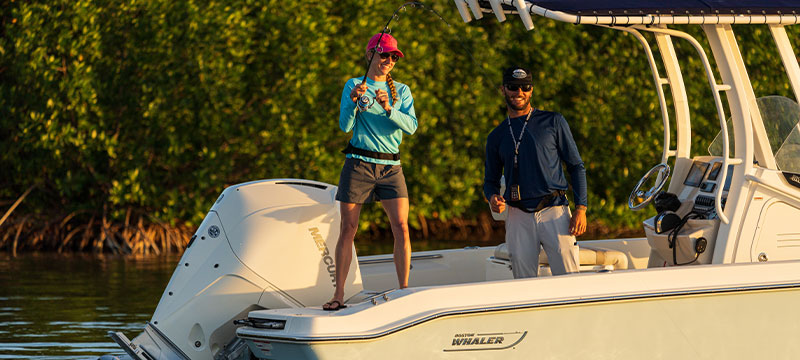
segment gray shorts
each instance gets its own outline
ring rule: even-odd
[[[353,158],[346,158],[340,177],[336,199],[341,202],[361,204],[381,200],[400,198],[408,198],[408,192],[401,165],[385,165],[372,163]]]

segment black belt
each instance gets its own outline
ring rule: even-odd
[[[396,161],[400,160],[400,155],[398,152],[397,154],[376,152],[359,148],[354,147],[349,141],[347,147],[341,152],[347,154],[354,154],[376,159],[385,160],[392,160]]]
[[[549,194],[544,196],[540,201],[536,208],[534,210],[530,210],[522,208],[518,208],[527,213],[535,213],[540,211],[546,208],[551,206],[553,200],[566,194],[566,191],[562,190],[556,190]]]

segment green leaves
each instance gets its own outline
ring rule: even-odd
[[[122,217],[129,207],[166,223],[178,219],[198,224],[224,187],[262,178],[306,178],[336,184],[343,161],[340,151],[351,136],[338,129],[339,101],[343,84],[351,77],[363,76],[366,39],[381,30],[398,3],[378,1],[290,2],[276,0],[190,1],[55,1],[16,1],[3,10],[0,55],[0,166],[11,174],[0,180],[0,198],[12,198],[28,187],[31,179],[42,179],[47,190],[27,200],[32,209],[53,209],[55,203],[64,211],[110,209],[111,216]],[[419,216],[429,219],[473,218],[488,210],[481,192],[485,136],[504,118],[504,104],[498,90],[502,68],[517,63],[534,70],[534,106],[565,114],[587,167],[590,191],[590,219],[614,226],[636,226],[647,214],[627,212],[624,201],[639,177],[660,159],[662,135],[661,115],[647,63],[638,40],[611,30],[567,24],[536,18],[536,31],[528,32],[514,19],[502,24],[491,17],[465,25],[449,0],[429,3],[451,23],[449,27],[427,10],[407,7],[390,26],[405,55],[393,72],[394,79],[411,87],[419,120],[419,131],[405,138],[400,150],[411,197],[411,225],[418,227]],[[744,51],[754,83],[769,92],[788,93],[788,86],[765,81],[777,55],[764,55],[768,30],[734,29],[756,45]],[[696,134],[712,140],[717,122],[704,79],[688,83]],[[389,226],[379,206],[365,207],[361,226]],[[695,56],[688,44],[676,42],[680,55]],[[700,68],[696,61],[683,64],[689,73]]]

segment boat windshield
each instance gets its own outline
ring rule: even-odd
[[[787,172],[800,173],[800,106],[795,101],[783,96],[765,96],[757,99],[757,103],[772,150],[779,170]],[[722,156],[721,130],[708,148],[709,154],[713,156]],[[729,140],[730,154],[734,153],[733,129],[730,117],[727,122]]]

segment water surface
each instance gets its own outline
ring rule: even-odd
[[[103,354],[123,354],[122,350],[107,336],[107,331],[122,331],[130,338],[136,336],[150,318],[178,260],[178,256],[137,259],[85,255],[27,254],[12,258],[7,254],[0,254],[0,359],[94,359]]]
[[[179,255],[139,258],[128,258],[116,256],[98,256],[79,254],[23,254],[14,258],[6,253],[0,253],[0,359],[93,359],[106,354],[124,355],[124,352],[106,335],[110,331],[122,331],[130,340],[138,335],[149,320],[179,260]],[[414,251],[494,245],[498,240],[487,242],[416,240],[411,243]],[[391,253],[392,240],[371,242],[356,241],[357,254],[364,255]]]

